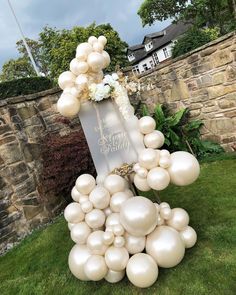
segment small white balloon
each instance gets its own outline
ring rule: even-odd
[[[71,231],[71,230],[76,223],[68,223],[68,227],[70,231]]]
[[[124,180],[121,176],[114,174],[110,174],[112,175],[107,176],[104,182],[104,187],[111,193],[109,194],[114,194],[118,192],[124,191],[126,185]]]
[[[99,209],[94,209],[87,214],[86,213],[85,220],[89,226],[93,229],[97,229],[103,226],[105,222],[105,215],[103,211]]]
[[[156,149],[161,147],[162,146],[163,146],[165,139],[163,133],[157,130],[154,130],[154,131],[144,136],[144,143],[147,148],[151,148]]]
[[[139,163],[136,163],[133,167],[133,171],[137,173],[138,171],[141,167]]]
[[[172,217],[172,210],[169,208],[167,207],[163,207],[165,208],[161,208],[160,213],[160,215],[163,219],[168,220]]]
[[[93,50],[97,52],[102,53],[102,52],[104,48],[104,46],[99,42],[97,42],[93,44]]]
[[[108,190],[101,186],[96,186],[91,192],[89,196],[89,199],[92,203],[95,208],[100,209],[104,209],[109,206],[110,200],[110,195]]]
[[[84,214],[81,208],[80,204],[76,203],[77,202],[72,202],[66,207],[64,212],[64,216],[67,221],[67,222],[72,223],[78,223],[84,220]]]
[[[86,201],[81,203],[81,208],[84,213],[90,213],[88,212],[92,211],[93,207],[93,205],[90,201]]]
[[[157,190],[159,191],[164,189],[169,185],[170,181],[170,177],[167,171],[164,169],[160,167],[157,167],[150,170],[147,177],[147,182],[150,187],[155,190]]]
[[[170,157],[160,157],[159,163],[160,167],[165,168],[163,169],[169,168],[171,164],[171,160]]]
[[[110,208],[111,208],[113,212],[120,212],[120,209],[123,203],[130,198],[130,196],[124,192],[118,192],[114,194],[113,194],[110,200]]]
[[[118,213],[113,213],[109,215],[106,220],[106,227],[112,227],[112,226],[120,224],[120,214]]]
[[[116,238],[115,236],[114,242],[114,246],[120,248],[124,246],[125,244],[125,239],[121,236],[117,236]]]
[[[113,212],[110,207],[108,207],[103,210],[103,211],[106,217],[107,217],[113,213]]]
[[[75,87],[71,87],[70,90],[70,94],[77,98],[77,99],[80,98],[80,97],[82,93],[82,89],[79,88],[79,87],[73,86]]]
[[[88,71],[89,67],[87,63],[88,62],[82,61],[80,61],[76,58],[74,58],[70,63],[70,70],[73,74],[77,76],[81,74],[85,74]]]
[[[197,240],[197,236],[196,232],[192,227],[188,226],[186,227],[182,230],[179,233],[181,238],[185,245],[185,248],[190,248],[194,246]]]
[[[189,221],[189,216],[187,212],[184,209],[180,208],[175,208],[173,209],[172,210],[172,216],[167,222],[167,224],[177,230],[182,230],[188,225]]]
[[[154,149],[149,148],[142,150],[139,154],[139,162],[140,166],[146,168],[146,169],[150,169],[155,168],[158,164],[159,159],[158,154]]]
[[[94,188],[96,183],[94,177],[92,175],[88,174],[83,174],[79,176],[76,181],[76,188],[80,193],[85,195],[90,193]]]
[[[133,197],[134,195],[135,194],[131,191],[133,190],[127,189],[123,192],[126,194],[130,197]]]
[[[124,233],[124,229],[122,225],[120,224],[116,224],[118,225],[114,225],[113,228],[113,233],[117,236],[122,236]]]
[[[84,271],[86,275],[89,279],[93,281],[97,281],[101,280],[106,276],[108,269],[103,256],[97,255],[93,255],[89,257],[84,266]]]
[[[66,71],[61,74],[60,75],[58,79],[58,83],[60,88],[63,89],[67,88],[67,87],[69,88],[73,86],[74,86],[75,81],[76,77],[73,73],[69,71]]]
[[[94,36],[90,36],[88,39],[88,43],[91,45],[92,45],[99,40]]]
[[[148,134],[154,131],[156,127],[156,123],[154,119],[152,117],[148,116],[146,116],[142,117],[139,121],[139,129],[142,134]]]
[[[87,43],[89,42],[83,42],[85,43],[80,43],[77,47],[76,52],[83,52],[88,56],[91,52],[92,54],[93,49],[91,45],[92,44]]]
[[[100,71],[103,69],[104,63],[104,59],[103,55],[97,52],[93,52],[88,55],[88,57],[87,62],[89,66],[92,70],[93,71],[95,72]]]
[[[103,241],[105,245],[111,245],[113,242],[115,237],[114,236],[113,232],[109,231],[105,231],[107,232],[104,232],[103,237]]]
[[[88,236],[90,235],[91,231],[90,227],[84,222],[82,222],[77,224],[76,224],[72,227],[71,232],[71,239],[77,244],[85,244],[87,241]]]
[[[170,205],[166,202],[161,202],[159,206],[160,206],[160,209],[168,207],[166,208],[170,208]]]
[[[111,270],[112,269],[109,269],[106,276],[105,275],[105,280],[109,282],[110,283],[116,283],[120,281],[124,278],[125,274],[125,270],[119,271],[119,272]]]
[[[163,149],[161,150],[160,151],[160,157],[170,157],[170,152],[168,150],[164,149]]]
[[[59,113],[63,116],[71,118],[78,114],[78,113],[80,109],[80,101],[74,96],[68,93],[64,93],[66,94],[62,94],[60,98],[58,99],[57,104],[57,109]]]
[[[139,176],[142,178],[147,178],[148,172],[148,170],[146,168],[140,167],[140,169],[138,169],[137,174]]]
[[[104,47],[107,43],[107,38],[104,36],[102,35],[98,37],[98,42],[102,43]]]
[[[111,61],[110,58],[109,54],[107,54],[109,53],[103,50],[102,52],[103,60],[103,69],[109,66]]]
[[[128,251],[130,254],[134,254],[139,253],[143,251],[145,247],[146,240],[145,236],[141,237],[132,236],[126,232],[125,233],[124,235],[125,239],[125,247]]]
[[[158,214],[157,221],[157,226],[160,226],[164,224],[164,219],[159,215]]]
[[[80,198],[79,202],[81,205],[85,202],[88,202],[89,201],[89,197],[86,195],[81,195]]]
[[[82,193],[79,193],[75,186],[72,188],[71,195],[72,199],[76,202],[79,202],[81,194]]]
[[[107,245],[104,242],[104,232],[100,230],[97,230],[90,234],[87,239],[87,245],[90,250],[92,254],[100,255],[104,255],[107,249]]]
[[[88,80],[88,76],[85,74],[81,74],[76,78],[75,83],[77,86],[78,87],[82,89],[83,89],[87,86],[89,81]]]
[[[105,254],[105,260],[107,265],[109,269],[116,271],[121,271],[125,269],[129,259],[129,255],[127,249],[123,247],[119,248],[112,246],[108,248]]]
[[[147,180],[148,179],[142,178],[137,174],[135,174],[134,179],[134,183],[137,188],[138,189],[142,191],[148,191],[152,188],[148,185]]]

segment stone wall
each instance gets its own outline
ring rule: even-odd
[[[188,107],[191,111],[191,117],[195,119],[202,119],[205,125],[202,129],[202,134],[203,138],[210,139],[220,143],[226,150],[234,150],[236,142],[236,33],[231,33],[220,38],[194,51],[179,58],[171,60],[161,64],[154,69],[138,77],[141,87],[139,95],[136,99],[140,99],[149,105],[151,110],[156,103],[168,103],[172,109],[177,109],[183,107]],[[130,69],[128,69],[124,73],[129,75],[132,81],[133,77]],[[137,76],[134,80],[137,81]]]
[[[62,118],[56,111],[55,104],[60,94],[59,89],[52,89],[44,92],[31,95],[0,100],[0,253],[8,245],[16,241],[29,232],[38,225],[49,221],[64,208],[66,201],[63,196],[53,195],[46,197],[39,192],[40,182],[40,175],[42,170],[41,147],[42,139],[49,134],[57,134],[62,137],[81,130],[78,118],[71,121],[69,125],[59,122]]]

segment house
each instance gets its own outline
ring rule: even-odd
[[[135,45],[128,48],[127,53],[127,57],[132,66],[132,70],[135,74],[139,74],[153,68],[160,63],[170,58],[172,54],[172,47],[174,43],[178,38],[181,35],[186,32],[190,25],[191,24],[186,24],[179,22],[179,23],[170,25],[163,30],[162,31],[146,35],[143,40],[142,44]]]

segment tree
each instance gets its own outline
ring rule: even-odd
[[[143,25],[149,25],[153,24],[157,20],[162,21],[169,18],[173,18],[177,21],[180,20],[193,23],[195,26],[200,27],[207,25],[211,27],[219,26],[221,34],[223,34],[231,30],[235,27],[236,21],[236,5],[235,0],[186,0],[181,1],[167,0],[144,0],[138,11],[138,13],[142,20]]]
[[[123,66],[127,65],[126,53],[127,43],[121,40],[118,33],[114,30],[110,24],[97,25],[94,23],[86,27],[75,27],[69,30],[63,29],[62,31],[55,28],[45,27],[39,35],[39,40],[26,39],[28,44],[34,57],[39,70],[51,79],[57,79],[60,73],[69,69],[69,63],[75,56],[76,48],[79,43],[87,41],[88,37],[92,35],[96,36],[103,35],[107,36],[108,42],[105,50],[112,56],[111,63],[107,71],[111,71],[115,70],[116,66]],[[1,76],[3,80],[7,80],[19,78],[31,75],[35,76],[35,72],[31,71],[32,67],[30,62],[22,40],[17,42],[17,49],[21,56],[19,59],[9,61],[4,64]],[[21,65],[21,71],[17,70],[16,63],[19,67],[19,62]]]

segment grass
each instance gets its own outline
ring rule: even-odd
[[[171,186],[161,194],[162,201],[168,201],[172,207],[183,207],[190,213],[190,223],[196,230],[198,234],[198,241],[195,247],[186,251],[186,254],[181,264],[171,269],[160,269],[158,281],[149,289],[139,289],[131,285],[126,278],[120,282],[113,285],[104,281],[98,282],[81,282],[72,276],[67,265],[68,254],[73,244],[70,238],[66,223],[62,217],[58,218],[55,223],[42,230],[36,231],[16,247],[0,259],[0,295],[40,295],[51,294],[55,295],[94,294],[128,294],[187,295],[204,295],[208,294],[217,295],[236,295],[236,289],[236,165],[235,156],[231,155],[214,162],[210,161],[202,164],[201,176],[195,183],[187,187],[179,187]]]

